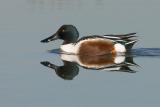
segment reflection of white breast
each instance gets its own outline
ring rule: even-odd
[[[60,54],[61,59],[65,61],[74,62],[78,63],[79,61],[78,57],[76,56],[78,55],[72,55],[64,54]]]
[[[125,56],[124,55],[122,56],[116,56],[114,60],[115,64],[119,64],[124,62],[125,60]]]
[[[97,69],[108,67],[113,66],[113,65],[123,63],[125,60],[125,56],[118,56],[114,57],[108,56],[109,57],[105,56],[93,56],[95,57],[91,56],[83,56],[73,55],[61,54],[61,59],[67,61],[71,62],[75,62],[81,66],[88,68],[92,68]]]

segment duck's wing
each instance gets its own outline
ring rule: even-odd
[[[118,40],[126,40],[130,39],[134,37],[138,37],[134,35],[137,33],[129,33],[127,34],[121,34],[115,35],[113,34],[107,35],[102,36],[109,39]]]
[[[116,35],[112,34],[100,36],[98,35],[86,36],[79,39],[76,43],[77,43],[83,40],[90,39],[98,38],[109,39],[115,42],[116,43],[120,43],[124,45],[125,45],[126,49],[129,50],[130,50],[137,41],[138,40],[133,38],[138,36],[135,36],[136,33],[129,33],[127,34],[120,34]]]
[[[127,34],[121,34],[115,35],[115,34],[101,35],[103,36],[98,35],[86,36],[83,37],[78,40],[79,41],[87,39],[96,38],[103,38],[110,39],[116,41],[126,41],[130,40],[134,37],[138,37],[134,35],[137,33],[129,33]]]
[[[118,43],[124,44],[127,50],[130,50],[137,41],[138,40],[133,38],[138,36],[135,36],[136,33],[129,33],[127,34],[122,34],[116,35],[112,34],[110,35],[105,35],[102,37],[109,39],[110,39]]]

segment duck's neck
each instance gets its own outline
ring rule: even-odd
[[[62,45],[70,44],[70,42],[68,41],[63,41]]]
[[[64,40],[63,42],[63,46],[64,45],[72,43],[76,43],[77,39],[76,37],[75,39],[73,38],[69,39],[68,37],[68,40]]]

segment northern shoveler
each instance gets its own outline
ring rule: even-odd
[[[133,35],[137,34],[135,33],[123,34],[119,35],[115,35],[109,34],[111,35],[105,35],[101,36],[99,35],[95,35],[84,37],[80,38],[82,39],[78,39],[79,37],[79,33],[75,26],[71,25],[64,25],[60,27],[56,33],[49,37],[41,41],[41,42],[46,43],[57,39],[61,39],[65,41],[63,43],[60,47],[60,49],[64,52],[71,54],[82,55],[93,55],[91,56],[98,55],[111,54],[124,53],[131,50],[132,47],[137,40],[136,39],[132,39],[132,37],[137,37]]]

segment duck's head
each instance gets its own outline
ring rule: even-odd
[[[54,40],[60,39],[64,40],[63,44],[74,43],[78,40],[79,35],[78,31],[75,26],[71,25],[62,25],[58,30],[56,33],[49,37],[41,41],[43,43],[47,43]]]

